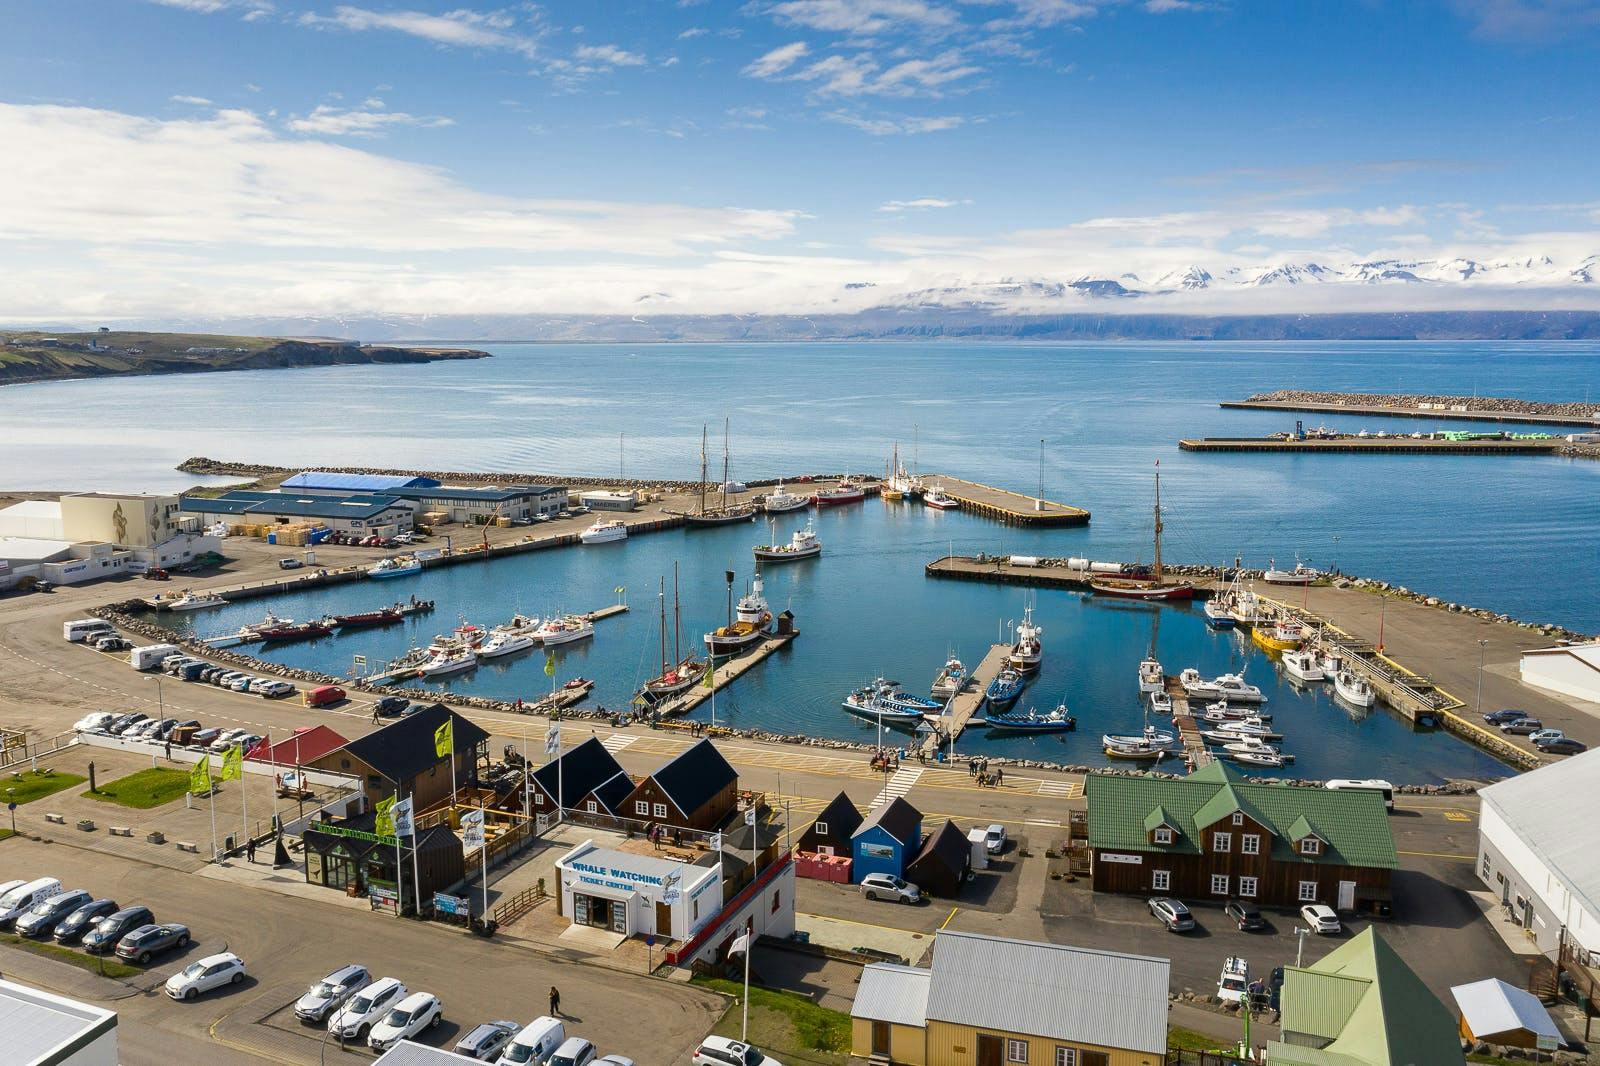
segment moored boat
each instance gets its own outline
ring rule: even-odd
[[[769,635],[773,616],[763,595],[764,587],[761,572],[757,568],[750,591],[738,601],[736,613],[731,611],[728,623],[704,635],[703,639],[712,656],[726,656],[735,654],[753,646]],[[732,590],[732,571],[729,571],[729,598]]]
[[[989,708],[1004,711],[1014,706],[1025,688],[1025,680],[1018,670],[1011,668],[1002,669],[986,689],[985,699]]]
[[[959,501],[947,495],[944,490],[942,485],[936,483],[925,491],[922,498],[925,506],[936,509],[943,510],[959,509]]]
[[[477,664],[477,652],[467,648],[461,648],[439,653],[431,656],[417,668],[418,676],[425,678],[434,678],[452,675],[474,668]]]
[[[534,648],[540,643],[532,632],[496,626],[475,652],[480,659],[489,659],[507,656]]]
[[[762,501],[762,510],[769,514],[784,513],[802,509],[809,506],[810,501],[808,497],[788,492],[784,484],[780,481],[775,489],[767,493]]]
[[[1174,754],[1171,749],[1165,746],[1151,744],[1143,740],[1127,743],[1109,744],[1102,737],[1102,749],[1109,758],[1133,761],[1157,761],[1170,754]]]
[[[333,631],[331,627],[320,621],[309,621],[302,623],[288,623],[272,626],[265,626],[257,630],[255,639],[265,642],[281,643],[314,639],[329,635]]]
[[[1282,660],[1284,670],[1290,677],[1303,682],[1322,682],[1326,677],[1319,658],[1314,652],[1304,649],[1299,649],[1284,653]]]
[[[366,571],[366,577],[376,579],[390,579],[420,573],[422,569],[421,561],[413,556],[393,557],[381,559]]]
[[[1135,735],[1121,735],[1107,734],[1102,736],[1102,745],[1107,747],[1132,745],[1141,743],[1159,747],[1170,748],[1179,742],[1176,734],[1161,730],[1146,722],[1142,732]]]
[[[1257,751],[1243,751],[1241,752],[1229,752],[1228,756],[1231,760],[1245,764],[1270,768],[1278,768],[1283,766],[1291,757],[1276,753]]]
[[[1160,497],[1160,477],[1158,469],[1155,475],[1154,528],[1154,563],[1151,581],[1096,577],[1090,579],[1089,586],[1096,594],[1151,602],[1180,601],[1192,599],[1195,593],[1194,585],[1185,581],[1165,583],[1162,556],[1162,542],[1163,524]]]
[[[1269,565],[1263,574],[1263,579],[1266,583],[1280,585],[1309,585],[1321,576],[1318,571],[1304,564],[1297,557],[1295,569],[1291,570],[1276,569],[1275,560],[1269,560]]]
[[[1237,623],[1232,614],[1227,600],[1220,596],[1215,596],[1206,600],[1203,606],[1203,611],[1208,625],[1214,628],[1231,628]]]
[[[537,627],[536,633],[538,640],[547,647],[556,646],[594,637],[594,623],[587,618],[579,615],[566,615],[561,617],[548,619]]]
[[[756,511],[753,504],[729,503],[727,497],[731,481],[728,475],[729,457],[727,422],[725,422],[724,461],[720,504],[714,507],[708,506],[707,445],[706,429],[703,425],[699,490],[699,507],[697,511],[684,513],[680,515],[687,527],[711,527],[753,521]]]
[[[1193,667],[1184,669],[1180,675],[1180,682],[1186,694],[1192,698],[1219,699],[1234,703],[1264,703],[1267,698],[1259,688],[1244,681],[1240,675],[1230,673],[1221,675],[1210,681],[1203,680],[1198,671]]]
[[[1169,694],[1164,691],[1157,691],[1149,694],[1150,707],[1153,712],[1169,716],[1174,713],[1173,703]]]
[[[1139,663],[1138,674],[1139,692],[1144,693],[1164,692],[1166,688],[1166,682],[1163,668],[1160,662],[1152,657],[1148,656]]]
[[[634,702],[650,705],[684,692],[703,678],[708,664],[692,655],[682,656],[680,644],[681,630],[681,606],[679,601],[677,567],[675,562],[674,575],[674,601],[672,655],[669,659],[667,644],[664,584],[663,576],[659,595],[660,613],[659,632],[661,673],[645,682],[635,694]]]
[[[625,540],[628,535],[628,527],[624,521],[600,519],[579,534],[580,541],[586,545],[607,543]]]
[[[1016,638],[1008,658],[1008,662],[1012,669],[1025,673],[1031,673],[1038,670],[1042,659],[1042,627],[1033,623],[1031,617],[1031,606],[1025,607],[1023,621],[1016,626]]]
[[[993,730],[1001,731],[1043,733],[1073,731],[1077,721],[1069,713],[1064,703],[1045,713],[1031,708],[1025,712],[987,713],[983,723]]]
[[[398,607],[390,607],[374,611],[363,612],[347,615],[336,615],[329,618],[333,625],[341,629],[389,625],[403,620],[404,615]]]
[[[937,674],[930,688],[930,694],[937,699],[946,700],[958,694],[965,686],[969,679],[963,663],[956,656],[951,656]]]
[[[810,497],[810,501],[820,507],[835,506],[859,502],[865,499],[866,493],[864,488],[847,474],[833,488],[820,490]]]
[[[1345,701],[1357,707],[1365,708],[1373,706],[1376,701],[1376,693],[1370,682],[1347,668],[1338,671],[1334,676],[1334,688],[1337,695]]]
[[[213,593],[203,592],[195,592],[186,590],[180,597],[161,603],[164,609],[172,611],[191,611],[226,606],[228,601],[222,597]]]
[[[1259,624],[1253,627],[1251,633],[1252,641],[1265,649],[1275,651],[1287,651],[1297,649],[1304,643],[1306,636],[1303,626],[1293,621],[1280,621],[1269,626]]]
[[[767,562],[785,562],[817,557],[822,553],[822,544],[816,535],[813,525],[809,522],[804,528],[793,533],[789,544],[785,545],[775,543],[755,546],[753,550],[754,556],[757,560]]]

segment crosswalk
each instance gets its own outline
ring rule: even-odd
[[[903,797],[917,782],[925,771],[920,767],[903,766],[890,777],[885,786],[871,804],[870,809],[874,810],[893,799]]]
[[[639,739],[637,735],[622,733],[612,733],[602,741],[602,746],[610,752],[615,753],[627,748]]]
[[[1037,795],[1061,798],[1075,798],[1083,795],[1083,784],[1079,781],[1069,781],[1041,780],[1036,791]]]

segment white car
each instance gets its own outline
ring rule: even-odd
[[[259,684],[252,684],[251,691],[265,698],[272,699],[282,698],[292,695],[296,690],[295,686],[288,682],[275,679],[271,679]]]
[[[1341,923],[1336,913],[1326,905],[1318,903],[1304,905],[1300,911],[1301,916],[1311,931],[1319,935],[1336,934],[1341,931]]]
[[[164,988],[165,994],[176,1000],[193,1000],[202,994],[223,986],[242,982],[246,976],[245,965],[239,957],[231,953],[220,953],[200,959],[167,979]]]
[[[402,1040],[414,1036],[426,1028],[436,1026],[442,1019],[442,1004],[434,995],[424,992],[418,992],[410,995],[390,1009],[372,1029],[367,1040],[368,1047],[376,1051],[386,1051]]]
[[[224,687],[236,692],[246,692],[251,684],[259,680],[255,675],[246,674],[242,674],[238,677],[230,682],[225,683]]]
[[[212,752],[223,752],[242,740],[249,735],[249,730],[240,728],[226,730],[214,739],[209,747]]]
[[[873,873],[865,876],[860,883],[861,892],[867,900],[886,900],[914,904],[920,902],[920,894],[918,886],[893,875],[885,873]]]
[[[999,824],[990,824],[985,831],[985,847],[987,852],[992,855],[999,855],[1006,847],[1007,835],[1005,827]]]
[[[753,1045],[721,1036],[707,1036],[700,1043],[692,1057],[693,1066],[782,1066],[779,1062],[763,1053]]]
[[[73,729],[80,732],[101,732],[117,717],[109,712],[94,712],[81,719],[74,724]]]
[[[391,1008],[407,995],[407,989],[398,979],[387,977],[371,983],[343,1004],[329,1019],[327,1029],[341,1040],[364,1041],[369,1033]]]
[[[352,964],[337,969],[315,984],[295,1003],[295,1015],[303,1022],[313,1023],[322,1022],[342,1004],[371,982],[370,972],[363,966]]]

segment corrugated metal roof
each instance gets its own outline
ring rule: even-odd
[[[185,496],[180,499],[180,510],[192,514],[219,514],[351,519],[366,520],[396,507],[406,507],[398,497],[391,495],[307,496],[251,490],[233,490],[215,498]]]
[[[1318,971],[1286,967],[1280,999],[1283,1009],[1283,1027],[1287,1031],[1312,1035],[1331,1041],[1339,1035],[1362,998],[1372,989],[1372,982],[1370,978],[1322,973]]]
[[[925,1026],[931,972],[925,969],[885,963],[875,963],[864,967],[851,1011],[853,1017],[917,1027]]]
[[[1451,993],[1472,1033],[1482,1039],[1495,1035],[1521,1029],[1535,1034],[1564,1040],[1543,1004],[1531,993],[1494,978],[1452,987]]]
[[[73,542],[30,538],[0,538],[0,557],[11,561],[28,563],[54,561],[69,554]]]
[[[943,930],[936,936],[926,1017],[951,1023],[1163,1055],[1166,1045],[1170,963],[1163,959]]]
[[[568,490],[563,486],[529,485],[509,485],[511,486],[472,488],[431,487],[406,488],[394,490],[396,494],[408,499],[418,500],[431,499],[460,501],[505,502],[532,496],[541,496],[552,493],[564,493]]]
[[[325,490],[344,490],[352,492],[379,492],[403,488],[420,488],[440,485],[436,479],[418,476],[341,473],[325,471],[304,471],[284,479],[280,486],[287,489],[311,488]]]
[[[1479,790],[1480,804],[1493,810],[1575,896],[1580,898],[1591,915],[1600,915],[1600,826],[1593,819],[1574,817],[1573,797],[1595,795],[1600,788],[1600,747]]]
[[[478,1061],[452,1052],[405,1040],[395,1046],[374,1061],[382,1066],[455,1066],[462,1063],[473,1063]]]

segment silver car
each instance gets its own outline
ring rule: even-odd
[[[356,992],[371,983],[370,972],[363,966],[351,964],[334,971],[312,986],[295,1004],[295,1014],[303,1023],[321,1023]]]
[[[860,884],[862,894],[869,900],[887,900],[910,904],[914,904],[920,902],[920,891],[916,885],[894,875],[885,873],[873,873],[865,876]]]
[[[505,1046],[520,1029],[518,1022],[499,1020],[479,1024],[454,1045],[455,1053],[480,1061],[493,1061]]]

